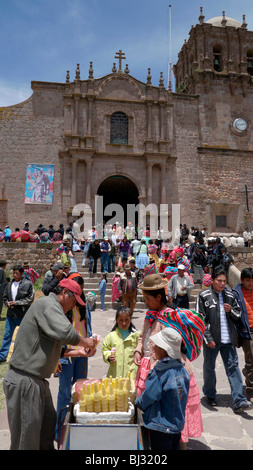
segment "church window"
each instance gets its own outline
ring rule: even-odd
[[[128,143],[128,118],[126,114],[121,112],[116,112],[111,115],[110,128],[110,143],[113,144],[127,145]]]
[[[226,228],[227,226],[227,216],[225,215],[216,215],[216,227],[219,228]]]
[[[213,47],[213,67],[216,72],[221,72],[223,67],[222,66],[222,49],[220,45],[217,45]]]
[[[252,77],[253,75],[253,49],[252,49],[247,52],[247,69],[248,75],[249,73]]]

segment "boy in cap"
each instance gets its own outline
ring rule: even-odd
[[[148,428],[149,432],[151,450],[179,450],[181,433],[184,427],[185,417],[185,411],[189,388],[190,377],[181,360],[181,344],[182,340],[181,336],[176,330],[171,327],[166,327],[158,333],[151,336],[149,341],[153,341],[155,345],[155,350],[158,361],[154,367],[149,373],[145,382],[145,390],[135,402],[136,406],[143,411],[143,423],[145,428]]]

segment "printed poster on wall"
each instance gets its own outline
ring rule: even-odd
[[[54,171],[54,165],[34,164],[27,164],[26,182],[25,193],[25,204],[52,204],[53,198]]]

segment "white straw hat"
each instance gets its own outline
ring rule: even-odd
[[[166,327],[159,332],[151,336],[150,335],[150,340],[152,340],[156,345],[165,350],[170,357],[176,359],[180,359],[181,357],[181,344],[182,340],[181,336],[175,329],[170,327]]]

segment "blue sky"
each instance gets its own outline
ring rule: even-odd
[[[75,76],[76,63],[80,63],[81,79],[87,79],[90,61],[93,61],[94,77],[98,78],[111,72],[115,54],[120,48],[127,56],[123,64],[128,63],[131,75],[146,83],[147,69],[151,67],[152,84],[158,86],[160,73],[163,72],[166,84],[170,51],[173,65],[177,60],[177,56],[184,42],[188,37],[191,26],[197,24],[201,5],[206,20],[221,15],[224,9],[227,16],[242,22],[242,15],[245,14],[249,30],[253,30],[253,0],[99,0],[0,0],[0,33],[1,37],[0,62],[0,106],[9,106],[25,100],[32,94],[31,81],[65,82],[66,73],[69,69],[71,81]],[[171,32],[169,25],[169,3],[171,7]],[[172,40],[170,44],[170,33]]]

